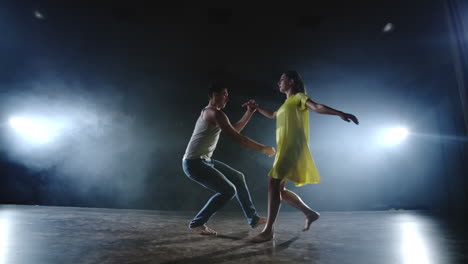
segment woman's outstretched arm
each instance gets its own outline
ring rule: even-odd
[[[337,110],[325,105],[321,104],[315,102],[310,99],[307,99],[306,104],[307,107],[316,112],[322,114],[336,115],[340,117],[342,119],[347,122],[353,121],[355,124],[359,124],[358,120],[354,115]]]
[[[275,119],[276,117],[276,112],[272,112],[266,109],[260,107],[254,100],[251,100],[247,103],[249,104],[253,107],[260,113],[266,117],[271,119]]]

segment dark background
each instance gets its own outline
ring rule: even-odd
[[[288,1],[282,4],[216,3],[202,5],[179,2],[172,6],[131,2],[124,3],[97,1],[91,4],[44,1],[3,1],[0,10],[0,136],[0,203],[172,210],[198,210],[212,194],[187,178],[181,168],[181,160],[200,111],[207,103],[207,87],[211,80],[223,80],[229,88],[231,100],[225,111],[233,123],[243,115],[242,103],[252,98],[267,109],[276,110],[286,97],[277,91],[276,83],[282,72],[293,68],[303,75],[308,95],[316,101],[357,116],[361,123],[358,127],[336,117],[310,113],[311,136],[310,148],[322,178],[322,183],[298,188],[289,185],[313,208],[327,211],[410,209],[440,209],[458,215],[465,215],[467,163],[466,125],[463,107],[466,102],[467,55],[468,9],[464,1],[343,1],[333,1],[323,4]],[[267,174],[274,160],[259,153],[245,149],[222,136],[214,157],[245,173],[256,207],[266,212],[267,199]],[[56,135],[47,142],[38,144],[20,137],[8,124],[12,115],[48,119]],[[275,122],[256,114],[242,133],[259,142],[270,145],[275,145]],[[383,146],[378,137],[385,128],[405,125],[410,131],[409,137],[399,145]],[[234,200],[225,210],[240,210]],[[388,22],[395,27],[387,33],[382,30]]]

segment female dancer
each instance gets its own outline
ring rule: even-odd
[[[309,118],[307,110],[311,109],[318,113],[323,114],[336,115],[345,121],[352,121],[356,124],[360,123],[354,115],[339,111],[322,104],[317,103],[306,96],[303,81],[299,74],[295,71],[288,71],[282,74],[278,84],[280,92],[286,94],[286,99],[282,106],[275,112],[271,112],[260,107],[255,103],[252,105],[263,115],[271,119],[276,119],[276,131],[277,151],[273,167],[269,173],[268,198],[268,218],[267,223],[262,232],[250,240],[253,242],[263,242],[271,240],[274,234],[273,226],[280,208],[280,202],[281,200],[298,209],[304,213],[306,218],[303,231],[307,231],[312,223],[320,217],[319,213],[313,210],[303,202],[299,196],[293,192],[285,188],[286,180],[294,182],[296,186],[312,183],[316,183],[320,182],[320,177],[309,150],[308,144],[309,140]]]

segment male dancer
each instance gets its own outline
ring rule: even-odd
[[[247,219],[250,226],[254,228],[266,222],[266,218],[258,216],[256,209],[252,202],[245,180],[244,175],[240,172],[219,161],[215,160],[211,158],[217,144],[221,131],[228,135],[234,141],[240,145],[247,148],[259,151],[271,157],[276,153],[273,147],[260,144],[245,136],[240,133],[248,122],[253,114],[256,110],[253,106],[253,100],[242,105],[247,108],[244,115],[236,124],[232,125],[226,115],[222,110],[229,101],[227,88],[223,84],[215,82],[211,84],[209,91],[209,103],[201,112],[200,116],[197,121],[182,162],[184,172],[189,178],[215,193],[198,213],[191,221],[189,225],[189,229],[203,235],[215,235],[218,233],[205,225],[209,219],[231,199],[236,196]]]

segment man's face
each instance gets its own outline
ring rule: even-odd
[[[224,108],[229,101],[229,97],[228,93],[227,88],[223,88],[219,93],[214,92],[213,94],[215,101],[216,107],[221,109]]]

